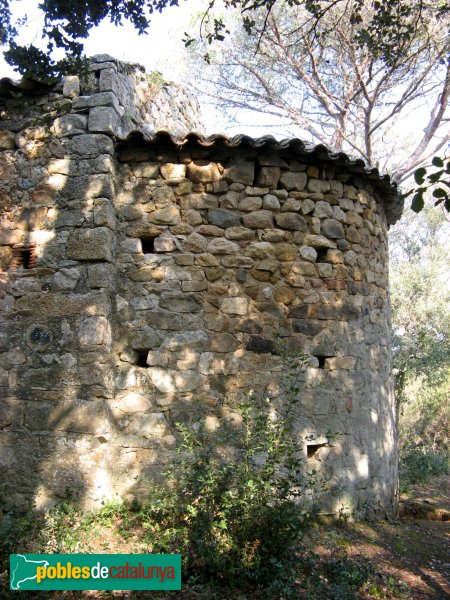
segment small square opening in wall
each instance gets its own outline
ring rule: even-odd
[[[327,358],[332,358],[331,356],[321,355],[316,355],[316,359],[317,358],[319,363],[318,367],[322,369],[326,368],[325,367],[325,363]]]
[[[141,238],[141,240],[142,250],[143,254],[151,254],[155,253],[155,237],[143,237],[145,238]]]
[[[328,248],[324,247],[320,247],[322,248],[316,248],[317,255],[316,262],[317,263],[321,263],[326,261],[327,260],[327,256]]]
[[[148,368],[147,358],[148,354],[148,350],[144,350],[146,351],[138,351],[138,355],[136,363],[136,366],[143,368]]]
[[[12,248],[12,255],[10,265],[10,269],[14,271],[22,269],[31,269],[37,267],[37,258],[36,249],[35,245],[28,245],[16,246]]]
[[[317,458],[317,454],[320,449],[321,448],[326,446],[328,444],[324,443],[320,443],[322,444],[308,444],[307,447],[307,458],[310,459]]]

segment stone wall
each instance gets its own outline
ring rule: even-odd
[[[2,103],[2,129],[17,132],[31,126],[52,126],[52,131],[57,138],[73,135],[84,131],[108,133],[125,138],[132,131],[140,130],[149,134],[159,130],[169,130],[172,134],[181,136],[192,131],[202,133],[204,129],[197,100],[194,95],[180,85],[165,81],[159,71],[147,74],[142,66],[119,61],[108,55],[97,55],[90,59],[88,71],[82,76],[68,76],[57,85],[51,86],[29,80],[15,81],[5,78],[0,80],[0,96],[7,100]]]
[[[335,490],[322,504],[323,512],[346,510],[359,514],[394,508],[396,491],[395,415],[392,392],[387,258],[387,227],[402,209],[390,182],[343,155],[333,156],[322,146],[309,150],[297,140],[278,143],[270,137],[204,140],[193,134],[177,141],[167,134],[152,135],[142,124],[127,138],[122,120],[111,122],[111,106],[96,105],[103,89],[79,98],[75,79],[67,79],[62,90],[74,89],[68,113],[55,115],[34,96],[34,106],[43,106],[49,123],[4,121],[7,128],[0,135],[1,151],[0,316],[0,461],[8,491],[7,511],[32,499],[41,508],[74,493],[89,507],[111,497],[144,498],[163,467],[173,459],[177,441],[174,423],[180,421],[196,428],[202,418],[212,430],[229,420],[240,426],[235,406],[249,388],[282,402],[283,365],[272,340],[275,332],[287,346],[307,352],[310,360],[301,377],[300,404],[294,428],[304,451],[304,466],[325,471]],[[114,66],[100,68],[100,83],[115,75]],[[4,114],[12,115],[11,100],[5,100]]]

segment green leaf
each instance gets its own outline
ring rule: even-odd
[[[433,184],[438,182],[443,174],[444,170],[440,170],[428,176],[429,181]]]
[[[418,169],[414,172],[414,176],[415,182],[419,185],[420,185],[424,183],[424,178],[427,172],[427,171],[424,167]]]
[[[438,156],[434,156],[432,160],[432,164],[435,166],[439,168],[443,168],[444,166],[444,162],[442,158]]]
[[[418,213],[423,209],[424,205],[423,193],[416,193],[413,198],[411,205],[411,209],[415,212]]]
[[[432,194],[434,198],[444,198],[448,195],[446,191],[442,188],[438,188],[434,190]]]

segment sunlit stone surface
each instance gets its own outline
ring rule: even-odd
[[[386,229],[401,213],[401,203],[389,182],[342,157],[332,157],[322,147],[309,153],[298,142],[279,144],[272,139],[204,142],[182,136],[201,127],[194,99],[166,85],[157,90],[142,71],[106,56],[95,59],[87,82],[71,77],[59,86],[9,94],[7,84],[1,93],[0,181],[0,466],[9,510],[22,510],[29,500],[44,508],[72,494],[88,507],[112,497],[144,498],[176,453],[176,421],[197,429],[202,418],[210,431],[218,431],[228,419],[237,427],[241,426],[236,404],[250,388],[272,400],[271,418],[277,419],[283,403],[284,368],[273,337],[277,333],[283,345],[310,355],[302,374],[293,427],[304,455],[304,469],[322,472],[331,489],[321,501],[323,513],[350,512],[358,516],[395,510],[397,467],[391,362]],[[152,131],[165,128],[182,137],[180,144],[166,135],[150,137]]]

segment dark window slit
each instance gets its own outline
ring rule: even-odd
[[[22,246],[15,247],[11,250],[13,252],[10,264],[10,270],[31,269],[37,267],[37,262],[36,247],[33,245],[24,245]]]
[[[316,262],[318,263],[326,261],[327,257],[328,248],[316,248],[317,256]]]
[[[149,366],[147,362],[148,350],[144,351],[139,351],[138,354],[137,363],[136,361],[136,366],[144,368],[146,368]]]
[[[146,238],[141,238],[142,250],[143,254],[153,254],[155,251],[154,240],[155,242],[155,237],[148,237]]]
[[[319,368],[324,369],[325,367],[325,362],[327,358],[332,358],[331,356],[319,355],[317,355],[316,358],[318,359],[319,363]]]
[[[317,453],[319,449],[327,445],[326,443],[323,443],[319,444],[311,444],[307,445],[307,458],[310,459],[314,457]]]

